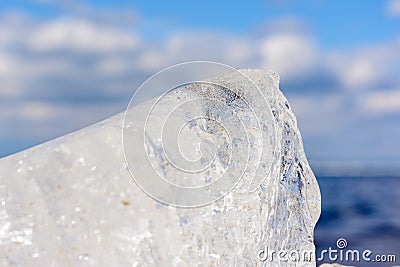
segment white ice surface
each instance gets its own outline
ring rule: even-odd
[[[84,129],[0,160],[0,266],[264,266],[315,266],[315,262],[262,262],[256,257],[259,249],[277,250],[314,250],[313,230],[320,213],[320,192],[315,178],[307,162],[295,117],[287,101],[278,88],[279,78],[274,72],[259,70],[241,70],[257,84],[268,104],[264,107],[254,97],[248,83],[234,73],[210,80],[230,88],[231,92],[217,92],[216,96],[228,99],[234,104],[244,100],[264,119],[265,127],[259,128],[265,138],[274,128],[273,154],[263,155],[259,150],[257,135],[260,131],[254,130],[251,150],[263,160],[259,169],[250,170],[231,192],[211,204],[195,208],[179,208],[162,204],[142,191],[131,176],[124,158],[122,142],[123,113]],[[209,124],[205,131],[197,125],[191,132],[182,132],[183,147],[194,142],[186,139],[207,135],[222,141],[224,136],[209,129],[217,126]],[[149,139],[145,142],[150,155],[149,160],[162,171],[163,159],[156,140]],[[197,111],[212,112],[217,118],[228,115],[219,106],[204,100],[196,104]],[[126,158],[138,169],[144,165],[143,159],[134,157],[136,147],[144,144],[131,139],[131,158]],[[246,178],[251,175],[264,180],[253,193],[249,193]],[[195,88],[179,88],[177,94],[182,97],[197,95]],[[217,154],[215,170],[227,169],[224,160],[227,155]],[[186,183],[185,177],[181,177],[172,169],[163,169],[169,178],[177,177],[183,178],[177,182]],[[249,115],[242,115],[249,129],[258,127]],[[238,164],[226,171],[239,171],[240,165],[238,160]],[[140,105],[131,109],[132,114],[141,110]],[[239,138],[235,144],[236,148],[245,143]],[[194,150],[182,148],[189,157]],[[168,106],[173,103],[171,99],[163,103]],[[242,107],[246,113],[248,107]]]

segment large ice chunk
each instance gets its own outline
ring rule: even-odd
[[[161,111],[154,110],[147,118],[149,129],[141,141],[139,122],[124,121],[123,113],[87,128],[0,160],[0,266],[315,266],[315,261],[306,261],[315,249],[313,242],[313,230],[320,213],[320,191],[307,161],[295,117],[286,99],[278,89],[279,77],[275,72],[260,70],[241,70],[241,76],[234,72],[210,79],[210,83],[219,86],[205,86],[201,83],[182,86],[174,90],[160,102]],[[168,109],[176,111],[174,102],[180,99],[192,99],[197,96],[198,101],[179,107],[177,112],[189,117],[184,127],[179,124],[182,116],[167,124],[166,135],[161,138],[153,131],[159,127],[159,112]],[[170,191],[168,186],[157,184],[149,172],[148,166],[176,186],[190,188],[195,191]],[[173,146],[162,144],[166,140],[173,141],[174,131],[180,135],[176,142],[185,160],[180,159]],[[146,103],[130,108],[127,114],[138,114],[150,106]],[[226,174],[224,184],[213,180],[215,174]],[[204,172],[197,172],[203,162],[212,162]],[[174,162],[184,163],[184,175],[174,166]],[[286,251],[287,260],[277,258],[280,250]],[[139,147],[148,155],[148,162],[140,156]],[[205,185],[207,190],[198,193],[195,189]],[[121,134],[123,130],[124,136],[125,159]],[[254,81],[260,92],[252,90]],[[193,173],[198,174],[196,179],[190,179]],[[135,176],[136,184],[129,171]],[[243,79],[243,74],[251,79]],[[237,158],[230,157],[236,153]]]

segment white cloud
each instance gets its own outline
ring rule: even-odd
[[[16,73],[16,69],[15,69],[18,65],[16,57],[1,50],[1,46],[0,49],[0,97],[6,98],[6,99],[18,97],[22,95],[23,91],[20,86],[21,82],[17,78]]]
[[[318,49],[312,40],[307,36],[290,33],[285,33],[281,34],[279,33],[266,37],[261,41],[260,50],[260,54],[262,58],[263,65],[270,69],[274,70],[281,74],[281,77],[287,77],[297,76],[312,69],[315,66],[317,57]]]
[[[100,98],[105,96],[118,97],[126,91],[130,90],[135,78],[130,78],[128,74],[134,72],[136,63],[134,56],[141,47],[141,43],[135,31],[123,30],[116,26],[103,24],[76,18],[59,18],[43,21],[35,20],[23,14],[12,13],[0,17],[0,24],[8,26],[0,28],[0,96],[2,100],[11,101],[23,98],[45,99],[77,99],[81,96],[87,97],[91,95],[93,99]]]
[[[382,84],[393,82],[400,82],[395,72],[400,66],[400,55],[398,52],[400,48],[400,41],[395,39],[384,43],[371,46],[361,47],[348,51],[348,50],[334,52],[327,55],[327,63],[333,72],[337,74],[343,85],[343,89],[352,90],[368,90],[375,89],[382,86]]]
[[[389,0],[386,5],[386,12],[389,16],[398,17],[400,16],[400,0]]]
[[[139,38],[132,33],[108,28],[102,25],[97,25],[88,21],[73,19],[58,19],[58,20],[40,25],[31,33],[31,37],[27,40],[32,48],[39,51],[66,50],[75,50],[79,52],[112,52],[120,50],[129,50],[136,49],[139,44]]]
[[[400,88],[396,89],[388,90],[387,91],[373,92],[365,96],[362,102],[362,106],[365,111],[375,114],[379,114],[398,113],[400,112]]]
[[[379,70],[375,68],[374,62],[366,57],[364,58],[356,59],[353,61],[347,62],[347,66],[342,67],[345,71],[342,73],[343,81],[348,88],[358,88],[367,86],[372,83],[376,81],[379,77]]]
[[[116,56],[109,56],[111,57],[106,57],[102,59],[98,66],[98,68],[99,72],[104,74],[107,75],[111,75],[121,73],[127,70],[131,67],[132,64],[129,64],[129,60]]]
[[[157,45],[150,45],[143,47],[138,59],[138,65],[145,70],[154,72],[171,65],[187,61],[200,60],[204,60],[217,61],[237,67],[247,66],[255,61],[253,59],[256,54],[256,50],[255,43],[253,43],[247,38],[240,38],[239,36],[223,34],[212,32],[183,32],[170,35]]]
[[[24,104],[22,108],[18,110],[20,117],[30,120],[46,120],[58,117],[55,111],[55,107],[49,103],[43,102],[28,102]]]
[[[280,33],[286,33],[299,34],[297,35],[303,34],[307,34],[308,32],[308,26],[304,21],[292,16],[285,16],[287,17],[283,17],[270,21],[269,21],[263,25],[256,31],[258,34],[267,35],[275,34]]]

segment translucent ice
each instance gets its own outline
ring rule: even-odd
[[[304,261],[301,255],[314,250],[313,230],[320,213],[320,192],[315,178],[307,162],[295,117],[286,99],[278,88],[279,79],[276,73],[262,70],[241,70],[241,75],[235,72],[207,80],[211,85],[200,83],[181,86],[162,99],[151,113],[146,112],[150,105],[145,103],[129,109],[123,125],[124,113],[87,128],[0,160],[0,266],[315,266],[315,261]],[[279,260],[277,254],[281,250],[289,252],[298,251],[299,259]],[[179,113],[168,123],[158,116],[165,110]],[[150,114],[145,121],[135,121],[135,114]],[[163,177],[171,183],[161,184],[150,171]],[[176,102],[183,100],[197,100],[177,108]],[[165,136],[155,132],[161,124],[165,128]],[[143,131],[142,124],[149,128],[142,140],[139,134]],[[124,148],[121,138],[124,130]],[[146,153],[148,158],[141,157],[141,153]],[[214,177],[225,178],[222,182]],[[130,172],[134,175],[136,182],[132,179]]]

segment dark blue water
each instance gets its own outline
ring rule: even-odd
[[[330,260],[326,253],[323,261],[319,261],[319,264],[323,262],[335,262],[355,266],[400,266],[400,177],[322,177],[318,179],[320,187],[322,199],[322,211],[320,219],[315,229],[315,240],[317,248],[317,257],[319,257],[322,250],[331,248],[339,251],[331,255],[337,255],[339,260],[335,261]],[[373,262],[377,254],[382,255],[396,255],[396,262]],[[346,260],[346,254],[348,250],[358,250],[360,253],[360,262]],[[335,242],[340,238],[344,238],[347,242],[347,247],[339,250]],[[368,258],[372,261],[368,262],[362,259],[362,254],[364,250],[369,250],[373,252]],[[347,259],[353,260],[350,254]],[[340,256],[340,250],[344,253]],[[381,259],[385,257],[381,255]]]

